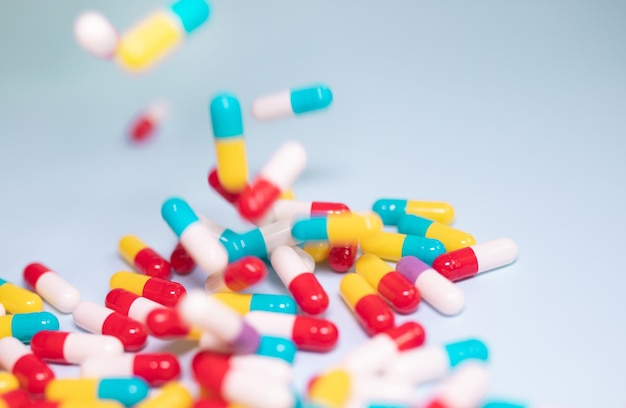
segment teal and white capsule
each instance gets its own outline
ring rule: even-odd
[[[163,218],[178,237],[182,245],[191,257],[202,270],[209,276],[218,273],[222,273],[228,264],[228,254],[224,246],[220,243],[212,230],[205,225],[196,214],[185,200],[175,197],[166,200],[162,205],[161,212]]]
[[[127,407],[133,406],[147,397],[149,390],[149,386],[145,380],[137,377],[110,377],[108,378],[69,378],[55,379],[49,382],[45,390],[45,395],[46,399],[54,401],[64,401],[68,400],[85,402],[99,400],[112,400],[117,401]]]
[[[319,110],[326,108],[332,103],[333,97],[331,89],[325,85],[318,85],[301,88],[297,88],[281,91],[271,94],[262,96],[254,100],[252,104],[252,116],[259,121],[266,121],[301,115],[302,114]]]
[[[260,338],[260,344],[255,354],[262,356],[280,359],[285,361],[290,364],[294,362],[297,349],[296,344],[291,340],[287,338],[274,336],[262,335]]]
[[[9,337],[14,337],[24,343],[29,343],[34,335],[40,331],[45,330],[59,330],[59,323],[58,319],[53,313],[45,312],[22,313],[0,316],[0,338]]]
[[[386,364],[383,369],[384,376],[400,381],[407,381],[415,385],[441,379],[447,376],[451,370],[462,362],[468,360],[487,361],[489,357],[488,347],[479,339],[469,339],[462,341],[450,343],[440,346],[426,346],[403,352]]]

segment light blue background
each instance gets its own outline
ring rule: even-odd
[[[22,268],[31,261],[42,261],[79,287],[85,299],[103,302],[111,273],[127,268],[116,252],[118,239],[132,232],[168,257],[176,238],[159,216],[160,206],[167,196],[182,195],[200,212],[235,230],[250,228],[206,186],[206,172],[215,162],[207,104],[217,91],[235,92],[242,104],[250,167],[254,173],[283,141],[293,139],[302,142],[309,153],[309,166],[293,188],[300,200],[343,201],[355,210],[368,210],[376,198],[389,197],[448,201],[457,208],[456,227],[473,233],[478,242],[508,236],[520,245],[520,258],[514,265],[459,283],[468,297],[466,311],[456,318],[444,318],[424,304],[412,317],[425,325],[429,345],[480,335],[492,348],[490,395],[566,407],[623,407],[626,350],[623,244],[626,170],[626,4],[622,1],[398,1],[394,2],[332,1],[213,1],[210,22],[154,69],[142,75],[129,75],[114,64],[96,60],[79,48],[72,36],[73,19],[84,9],[99,9],[123,30],[163,3],[151,1],[5,2],[0,9],[0,154],[2,261],[0,277],[20,283]],[[258,123],[250,117],[249,104],[258,95],[315,82],[325,82],[333,88],[335,99],[330,111],[280,122]],[[340,346],[329,354],[298,353],[295,384],[299,388],[365,338],[337,295],[340,276],[321,266],[318,274],[332,298],[326,317],[338,323],[341,333]],[[167,99],[173,110],[152,144],[137,148],[126,143],[125,131],[132,116],[156,96]],[[278,293],[285,291],[274,278],[257,289]],[[189,287],[202,283],[202,274],[198,271],[183,280]],[[61,329],[75,330],[70,317],[61,319]],[[171,347],[151,339],[148,350]],[[61,375],[75,375],[74,367],[56,368]],[[187,350],[182,358],[187,363],[193,351]]]

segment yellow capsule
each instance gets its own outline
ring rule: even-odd
[[[45,398],[51,400],[58,401],[71,399],[72,400],[96,400],[98,397],[98,393],[99,379],[86,378],[82,379],[70,378],[72,379],[55,379],[49,382],[45,390]]]
[[[294,200],[295,200],[295,194],[293,190],[291,189],[286,189],[288,190],[281,191],[279,198],[279,199]]]
[[[247,294],[228,292],[218,292],[216,293],[212,293],[210,296],[222,302],[240,314],[243,315],[247,314],[250,310],[250,303],[252,298],[252,294]]]
[[[121,288],[127,290],[131,292],[140,296],[143,294],[144,287],[147,281],[152,278],[152,277],[128,271],[120,271],[113,274],[110,279],[110,289]]]
[[[12,337],[12,317],[13,316],[10,315],[6,316],[0,316],[0,338],[11,337]]]
[[[406,236],[405,234],[401,234],[383,231],[383,232],[363,238],[359,241],[362,252],[367,253],[374,254],[381,258],[389,260],[399,260],[402,256],[402,250]]]
[[[143,400],[147,397],[149,391],[149,387],[145,380],[138,377],[111,377],[109,378],[69,378],[55,379],[49,382],[45,389],[45,395],[46,399],[56,401],[86,401],[109,400],[117,401],[127,406],[132,406]]]
[[[38,312],[43,310],[43,301],[40,296],[35,293],[6,281],[0,278],[0,301],[6,310],[7,313],[25,313]]]
[[[406,206],[405,210],[407,214],[413,214],[422,216],[444,224],[450,224],[453,222],[455,215],[454,208],[449,204],[445,202],[415,201],[413,200],[408,200]]]
[[[157,11],[139,23],[121,37],[117,52],[117,59],[120,64],[127,69],[132,70],[140,70],[146,68],[162,58],[176,47],[182,40],[184,36],[180,23],[176,21],[176,17],[170,13],[163,11]]]
[[[304,244],[303,249],[312,256],[316,263],[322,262],[327,259],[331,246],[328,242],[324,241],[316,241],[314,242],[309,242]]]
[[[361,214],[350,212],[334,214],[327,215],[328,221],[327,227],[328,241],[334,244],[346,244],[356,242],[362,237],[374,234],[382,230],[383,224],[381,218],[375,213]]]
[[[340,288],[339,286],[340,295],[351,310],[354,310],[358,302],[367,296],[372,295],[376,295],[375,289],[371,287],[363,277],[355,273],[347,273],[342,278],[340,282]]]
[[[309,388],[308,393],[309,398],[312,403],[320,404],[328,408],[342,408],[350,395],[351,380],[349,375],[346,371],[339,369],[335,369],[320,376],[314,379]]]
[[[162,387],[159,393],[135,406],[137,408],[188,408],[192,406],[194,402],[193,398],[190,392],[179,382],[174,381],[166,384]]]
[[[6,372],[0,372],[0,394],[2,394],[19,388],[20,385],[17,379],[13,374]]]
[[[247,186],[248,180],[248,165],[247,161],[245,141],[243,137],[223,138],[216,138],[215,142],[218,176],[222,187],[229,192],[234,193],[241,192]]]
[[[133,235],[126,235],[120,239],[118,246],[120,254],[125,261],[131,265],[134,265],[135,261],[135,258],[140,251],[148,247],[146,244],[137,237]]]

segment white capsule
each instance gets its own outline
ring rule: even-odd
[[[396,344],[392,338],[383,333],[376,335],[348,353],[342,363],[342,367],[349,372],[355,375],[373,375],[380,371],[386,362],[400,353]]]
[[[244,405],[251,408],[289,408],[294,406],[294,398],[289,386],[271,381],[260,374],[237,369],[231,369],[226,375],[222,382],[221,391],[222,395],[229,401]]]
[[[71,313],[76,306],[80,303],[81,299],[80,293],[77,289],[58,274],[42,264],[38,263],[31,263],[25,267],[23,273],[24,279],[31,288],[45,300],[62,313]]]
[[[97,356],[84,360],[80,365],[80,373],[81,377],[94,378],[132,376],[134,371],[133,367],[135,356],[134,354],[121,354],[121,353],[114,358]]]
[[[444,378],[450,370],[450,361],[447,351],[442,347],[438,347],[428,346],[406,351],[396,358],[386,361],[382,371],[384,377],[392,380],[399,380],[408,382],[412,384],[419,384],[438,379]]]
[[[102,333],[103,324],[106,320],[114,311],[110,309],[92,302],[87,301],[83,301],[72,311],[73,319],[76,325],[91,333],[100,334]]]
[[[264,377],[273,382],[285,385],[289,385],[293,376],[292,366],[284,360],[277,358],[267,357],[260,355],[232,355],[229,359],[231,366],[238,370],[255,373],[262,377]]]
[[[189,226],[180,236],[180,242],[199,267],[208,275],[216,273],[222,273],[228,264],[228,255],[222,244],[215,238],[214,232],[207,228],[203,223],[198,222]]]
[[[244,320],[257,330],[261,334],[292,339],[295,322],[298,317],[295,315],[283,313],[279,313],[260,311],[250,311],[244,316]]]
[[[307,160],[306,150],[300,143],[293,141],[289,141],[282,144],[260,171],[259,176],[271,182],[282,191],[289,189],[300,175],[306,166]]]
[[[333,97],[332,90],[327,86],[322,84],[280,91],[267,95],[262,96],[254,100],[252,104],[252,114],[255,119],[263,121],[290,117],[326,108],[332,103]]]
[[[14,337],[6,337],[0,339],[0,367],[7,371],[12,372],[16,362],[26,355],[32,354],[30,348]]]
[[[252,115],[255,119],[264,121],[278,119],[295,115],[291,106],[291,90],[284,90],[275,93],[260,97],[254,100],[252,104]]]
[[[203,331],[198,341],[198,348],[201,350],[205,350],[219,352],[225,354],[231,354],[233,351],[232,347],[228,346],[230,345],[212,332],[207,331]]]
[[[478,406],[487,393],[488,383],[488,373],[485,365],[475,361],[468,361],[460,364],[452,374],[444,381],[431,400],[431,405],[449,408],[474,408]]]
[[[74,29],[74,36],[79,45],[98,58],[109,59],[113,58],[117,50],[119,42],[119,34],[115,28],[104,15],[95,11],[87,11],[78,16],[75,22]]]

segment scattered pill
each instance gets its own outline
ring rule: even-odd
[[[306,113],[326,108],[332,103],[333,97],[331,89],[324,85],[313,86],[281,91],[260,97],[254,100],[252,104],[252,114],[254,118],[261,121],[265,121],[300,115]]]
[[[397,226],[398,232],[409,235],[416,235],[436,239],[442,242],[448,252],[476,244],[474,237],[468,233],[438,222],[426,218],[411,214],[400,216]]]
[[[112,377],[110,378],[70,378],[54,379],[49,382],[45,390],[45,397],[50,400],[58,401],[69,400],[81,401],[112,400],[117,401],[128,407],[133,406],[147,397],[149,390],[148,384],[142,379],[135,377]]]
[[[171,267],[168,261],[161,256],[137,237],[133,235],[126,235],[120,239],[118,246],[122,258],[130,265],[136,268],[137,271],[148,276],[166,279],[171,275]]]
[[[121,314],[129,317],[146,325],[147,317],[151,311],[162,309],[163,305],[142,296],[137,295],[124,289],[116,288],[108,292],[105,298],[105,306]]]
[[[14,337],[25,343],[29,343],[34,335],[43,330],[59,330],[59,320],[54,314],[45,311],[43,312],[23,313],[0,316],[0,338],[7,337]]]
[[[88,333],[57,331],[53,331],[45,330],[37,333],[33,338],[30,345],[33,353],[43,360],[54,363],[69,364],[80,364],[87,359],[94,357],[100,357],[106,359],[121,355],[124,351],[124,347],[121,341],[117,338],[113,336]]]
[[[145,143],[153,139],[159,127],[167,117],[169,110],[168,104],[162,100],[155,100],[142,110],[131,120],[128,132],[128,137],[130,142],[138,144],[141,143]]]
[[[37,395],[43,393],[48,383],[55,377],[51,368],[32,352],[29,347],[25,345],[17,339],[13,337],[0,338],[0,368],[3,368],[13,374],[18,380],[22,388],[31,393]]]
[[[403,234],[383,231],[376,234],[363,237],[359,242],[362,252],[375,255],[386,260],[397,261],[404,256],[413,255],[430,265],[434,260],[438,256],[445,253],[445,247],[440,241],[424,237]]]
[[[79,15],[75,21],[74,28],[74,36],[79,45],[94,56],[104,59],[109,59],[113,58],[117,50],[119,41],[119,36],[116,29],[105,16],[98,12],[94,11],[86,11]]]
[[[340,286],[340,295],[348,307],[354,314],[359,324],[363,327],[367,334],[371,336],[389,329],[393,327],[395,323],[394,313],[390,308],[368,283],[363,277],[355,273],[348,273],[341,279]]]
[[[32,288],[45,300],[62,313],[71,313],[74,308],[81,300],[80,292],[58,274],[47,267],[39,263],[31,263],[25,267],[23,274],[25,282]]]
[[[394,199],[384,198],[376,201],[372,206],[372,210],[380,215],[385,225],[397,225],[399,219],[402,215],[409,214],[415,214],[445,224],[451,224],[454,219],[455,213],[454,209],[450,204],[443,202],[423,201],[400,199]]]
[[[39,295],[0,278],[0,302],[4,307],[7,313],[24,313],[39,312],[43,310],[43,300]]]
[[[211,294],[211,297],[218,299],[242,315],[246,314],[253,311],[264,311],[276,313],[297,314],[297,305],[293,298],[287,295],[275,294],[266,294],[260,293],[250,294],[228,293],[223,292]]]
[[[474,360],[470,360],[458,366],[448,378],[444,381],[431,399],[424,407],[427,408],[473,408],[479,405],[481,401],[486,395],[488,382],[488,374],[485,365]]]
[[[180,283],[127,271],[120,271],[113,274],[110,279],[110,289],[122,288],[136,295],[144,297],[162,305],[170,307],[176,306],[186,292],[185,288]]]
[[[80,372],[82,377],[89,378],[118,377],[139,377],[146,381],[151,387],[160,386],[179,377],[181,373],[181,368],[178,359],[173,353],[161,352],[159,353],[147,353],[127,354],[111,356],[97,356],[86,359],[80,364]]]

